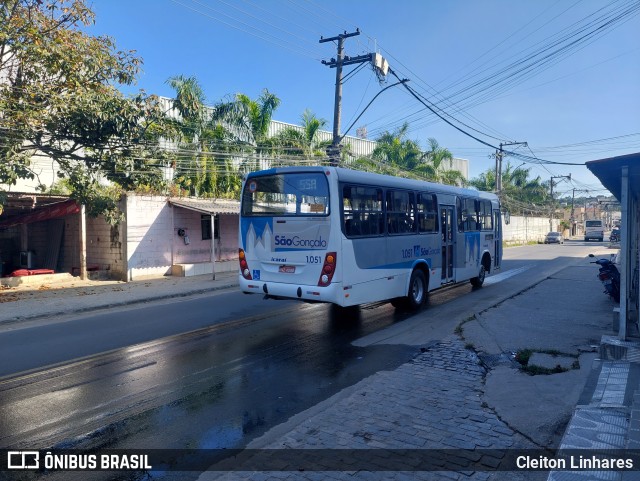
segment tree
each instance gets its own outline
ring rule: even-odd
[[[393,133],[386,131],[377,139],[377,145],[372,154],[372,159],[386,163],[398,168],[413,171],[418,167],[422,160],[424,155],[421,151],[417,142],[405,138],[409,127],[409,123],[405,123]]]
[[[267,138],[269,128],[272,118],[274,112],[281,103],[280,99],[274,94],[264,89],[260,96],[255,100],[250,99],[246,94],[237,94],[236,98],[238,103],[240,115],[244,115],[246,119],[246,128],[251,136],[250,142],[257,147]]]
[[[326,119],[319,118],[312,112],[306,108],[301,117],[302,124],[300,128],[292,127],[287,127],[281,131],[272,139],[272,145],[285,150],[285,154],[290,155],[302,156],[306,158],[310,158],[316,156],[326,156],[325,150],[332,142],[328,140],[321,142],[318,138],[318,133],[327,123]]]
[[[268,138],[268,132],[274,111],[277,109],[281,102],[277,96],[266,89],[264,89],[260,96],[255,100],[250,99],[247,95],[241,93],[236,95],[236,101],[233,108],[235,113],[231,118],[240,119],[244,119],[244,125],[242,130],[246,133],[248,143],[255,148],[255,155],[251,155],[248,162],[244,162],[242,168],[245,171],[259,170],[260,166],[260,159],[265,149],[272,145]]]
[[[461,172],[451,168],[445,168],[447,160],[450,166],[453,159],[453,155],[448,149],[441,147],[435,138],[428,138],[429,149],[425,154],[423,161],[418,168],[424,172],[424,176],[436,182],[451,185],[464,185],[466,182]]]
[[[173,140],[177,142],[179,147],[174,163],[176,170],[175,181],[180,187],[197,196],[210,197],[233,197],[240,192],[241,178],[231,157],[242,157],[245,153],[242,145],[266,135],[269,123],[264,127],[264,116],[267,115],[270,123],[271,113],[265,114],[259,101],[251,101],[245,94],[240,94],[233,100],[221,101],[212,106],[207,106],[204,91],[195,77],[185,77],[181,75],[169,78],[167,82],[177,92],[172,104],[180,116],[169,120],[173,127]],[[267,104],[273,100],[266,99]]]
[[[405,138],[410,124],[405,123],[393,133],[385,132],[377,139],[377,145],[372,154],[373,162],[377,161],[379,165],[376,170],[385,173],[389,173],[385,167],[390,167],[392,171],[406,171],[410,176],[448,184],[457,184],[464,183],[464,179],[460,171],[443,169],[443,161],[453,159],[452,153],[447,149],[440,147],[437,141],[433,138],[429,138],[430,150],[423,153],[418,142]],[[372,162],[360,159],[359,164],[364,165]]]
[[[160,183],[162,178],[159,168],[162,164],[162,152],[156,149],[158,139],[163,132],[163,115],[157,98],[142,92],[128,99],[117,90],[118,85],[129,85],[134,82],[142,61],[131,52],[118,51],[111,37],[92,37],[83,29],[94,22],[94,15],[83,0],[4,0],[0,5],[0,131],[3,140],[0,144],[0,183],[15,184],[19,178],[36,178],[31,166],[32,155],[45,155],[60,165],[60,176],[68,179],[72,198],[86,204],[91,215],[103,213],[112,221],[117,220],[114,197],[97,195],[98,187],[105,178],[127,189],[140,183]]]
[[[180,75],[168,79],[167,83],[177,92],[172,102],[174,109],[178,111],[179,117],[170,120],[174,128],[175,134],[174,139],[178,141],[179,153],[174,163],[176,170],[175,178],[178,184],[196,196],[206,191],[215,190],[215,165],[211,171],[212,162],[208,162],[207,148],[208,142],[214,134],[209,131],[209,119],[206,111],[204,91],[195,77],[185,77]]]
[[[541,177],[529,179],[530,169],[514,168],[508,161],[502,172],[502,202],[506,206],[513,212],[521,212],[525,210],[534,211],[538,211],[543,214],[546,209],[544,206],[549,200],[548,191],[549,193],[548,183],[542,182]],[[483,191],[496,191],[495,169],[490,169],[475,178],[470,180],[469,184]]]

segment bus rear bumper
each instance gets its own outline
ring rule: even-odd
[[[333,283],[328,286],[324,287],[305,285],[288,284],[265,281],[247,280],[239,275],[239,283],[241,291],[245,293],[253,293],[266,295],[270,298],[283,299],[296,299],[305,301],[318,302],[339,303],[341,293],[342,293],[341,283]]]

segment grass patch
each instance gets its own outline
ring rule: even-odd
[[[527,366],[528,363],[530,358],[534,351],[530,349],[525,349],[523,350],[519,350],[515,355],[515,360],[520,364],[523,366]]]
[[[463,329],[464,324],[465,324],[476,319],[475,314],[474,314],[462,321],[456,326],[454,330],[454,334],[459,335],[457,336],[463,337],[464,327]]]
[[[545,375],[556,374],[569,371],[569,369],[561,366],[557,365],[553,368],[548,368],[540,366],[534,365],[527,365],[522,367],[523,371],[531,375]]]
[[[561,373],[580,368],[579,359],[578,361],[579,355],[570,353],[566,353],[553,349],[549,349],[545,350],[541,349],[521,349],[516,352],[515,359],[521,366],[521,370],[531,375],[547,375]],[[530,365],[529,363],[531,356],[535,353],[546,354],[555,357],[561,356],[564,357],[573,357],[575,359],[570,368],[564,367],[559,364],[552,368],[534,365]]]

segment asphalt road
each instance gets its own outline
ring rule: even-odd
[[[424,344],[452,333],[459,320],[519,291],[595,250],[598,244],[575,241],[561,246],[532,246],[505,250],[502,273],[488,278],[485,287],[473,290],[467,283],[430,294],[430,307],[413,316],[395,311],[390,305],[369,306],[340,315],[328,306],[282,301],[264,301],[258,296],[247,296],[233,291],[128,309],[119,309],[92,316],[70,317],[0,334],[0,362],[5,374],[32,371],[0,378],[0,447],[33,449],[60,448],[228,448],[241,447],[270,428],[373,373],[394,368],[412,358]],[[383,336],[386,327],[418,320],[434,326],[428,338],[391,344],[360,341]]]

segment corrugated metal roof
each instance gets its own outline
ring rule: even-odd
[[[207,214],[240,214],[240,202],[236,200],[222,199],[207,199],[185,198],[169,198],[168,200],[170,204],[183,208]]]

